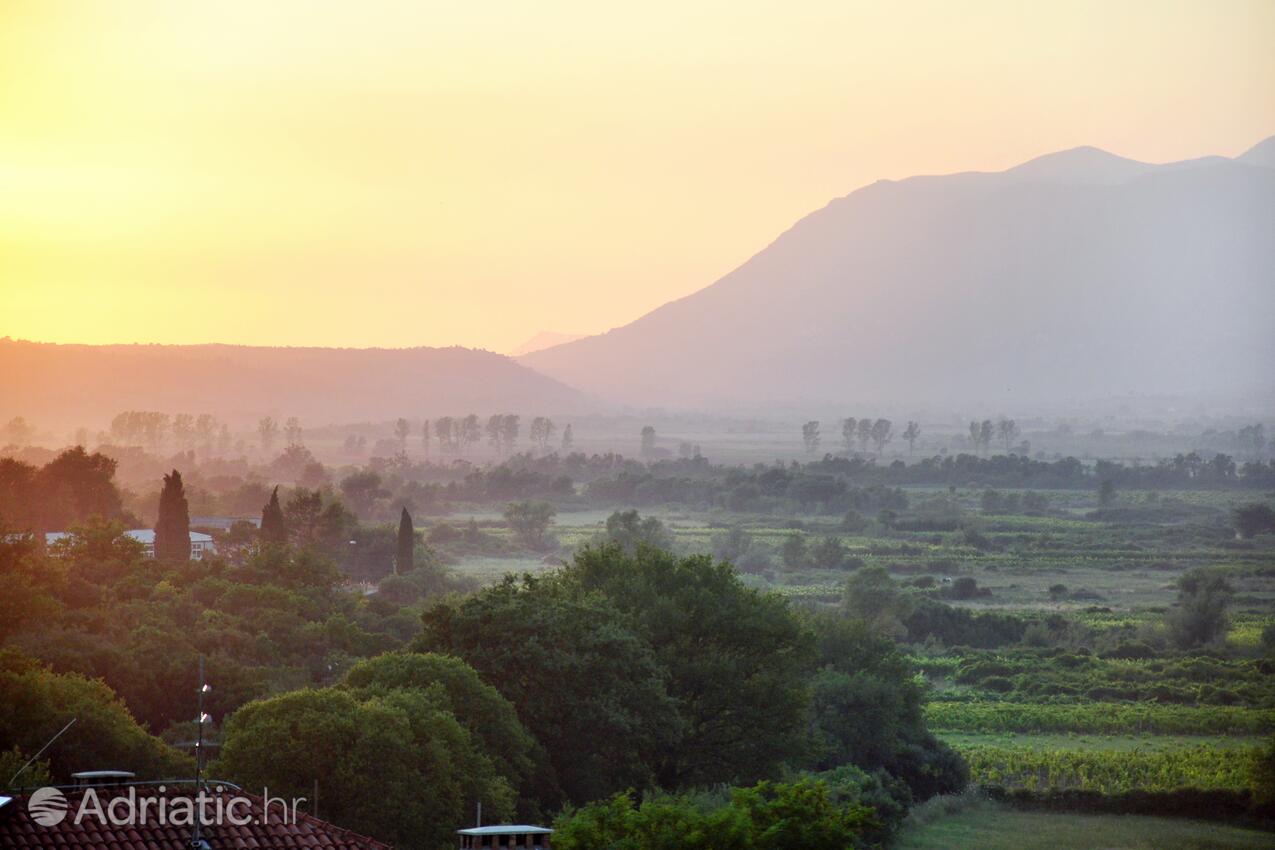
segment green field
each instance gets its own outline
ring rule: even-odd
[[[662,521],[677,551],[714,554],[731,528],[747,536],[752,557],[742,577],[749,586],[781,594],[798,606],[827,608],[840,604],[847,579],[863,567],[882,567],[915,600],[936,600],[971,614],[1036,623],[1035,632],[977,648],[931,641],[905,645],[930,694],[925,718],[931,729],[966,758],[973,783],[1037,792],[1079,789],[1110,793],[1194,788],[1243,793],[1249,786],[1256,753],[1275,730],[1275,676],[1263,658],[1264,634],[1275,622],[1275,542],[1268,537],[1240,545],[1225,524],[1231,507],[1252,495],[1204,491],[1121,493],[1117,520],[1096,518],[1092,492],[1045,491],[1051,509],[1042,515],[988,513],[980,508],[982,490],[907,487],[910,507],[898,529],[870,520],[849,531],[838,516],[798,513],[757,514],[660,508],[641,511]],[[1272,847],[1270,836],[1181,821],[1025,814],[983,805],[977,813],[962,814],[910,834],[903,847]],[[491,510],[474,513],[498,553],[463,555],[452,568],[484,584],[506,572],[539,571],[604,535],[608,510],[560,511],[551,530],[558,546],[545,553],[522,552]],[[1179,578],[1196,567],[1224,574],[1231,590],[1225,640],[1185,653],[1166,642],[1166,612],[1176,604]],[[796,537],[810,550],[832,537],[839,541],[846,561],[837,569],[822,568],[813,560],[793,565],[783,550]],[[946,590],[972,578],[978,594],[955,599]]]
[[[981,803],[955,814],[940,816],[925,824],[906,826],[896,850],[1256,850],[1275,847],[1275,834],[1254,830],[1197,821],[1126,815],[1076,815],[1018,811],[992,803]]]

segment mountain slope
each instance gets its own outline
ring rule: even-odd
[[[570,334],[553,331],[540,331],[509,352],[510,357],[517,357],[555,346],[581,339],[585,335],[577,334]]]
[[[71,425],[100,423],[124,409],[215,414],[241,424],[265,415],[298,416],[308,425],[396,418],[510,411],[569,412],[594,406],[583,394],[496,353],[460,348],[368,349],[276,348],[221,345],[168,346],[164,345],[56,345],[0,339],[0,409],[5,416],[22,415],[34,423]]]
[[[1270,168],[1275,168],[1275,135],[1254,146],[1236,159],[1238,161],[1253,165]]]
[[[873,183],[804,218],[764,250],[714,284],[610,332],[528,355],[519,361],[580,388],[627,402],[702,407],[721,404],[768,405],[867,401],[1039,401],[1151,392],[1215,394],[1274,391],[1272,327],[1275,299],[1275,171],[1218,157],[1156,167],[1083,148],[1044,157],[999,174],[970,173]]]

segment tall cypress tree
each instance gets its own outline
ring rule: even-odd
[[[278,487],[276,486],[272,492],[269,502],[263,507],[260,531],[260,537],[264,542],[282,544],[287,542],[287,529],[284,515],[278,497]]]
[[[155,529],[154,551],[156,559],[164,561],[189,561],[191,553],[189,511],[180,473],[174,469],[170,474],[163,477],[164,483],[160,496],[157,522]]]
[[[415,536],[411,516],[404,507],[401,514],[397,538],[397,546],[395,564],[395,574],[403,574],[410,572],[413,568]]]

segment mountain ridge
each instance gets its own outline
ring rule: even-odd
[[[921,176],[867,184],[800,219],[750,259],[715,282],[606,333],[531,354],[518,360],[574,386],[627,403],[698,407],[766,400],[802,404],[831,398],[1024,400],[1043,395],[1032,375],[1061,379],[1056,390],[1082,398],[1144,390],[1196,392],[1217,383],[1239,392],[1275,390],[1251,359],[1274,354],[1260,323],[1275,317],[1269,281],[1275,258],[1265,232],[1275,232],[1275,173],[1238,159],[1210,158],[1154,166],[1083,147],[1035,159],[1006,171]],[[1200,302],[1211,299],[1233,319],[1232,337],[1198,327]],[[1055,351],[1055,358],[1033,353],[1030,371],[996,363],[995,345]],[[901,344],[931,361],[928,368],[904,368],[884,351]],[[1168,347],[1150,324],[1181,327],[1182,353],[1147,354]],[[1098,163],[1097,172],[1076,174],[1076,162]],[[856,352],[851,339],[879,353],[875,359]],[[1088,303],[1116,310],[1115,317],[1083,309]],[[1237,356],[1218,360],[1219,347]]]
[[[457,346],[442,348],[337,348],[306,346],[268,347],[212,343],[195,345],[137,344],[99,345],[43,343],[0,338],[0,408],[39,423],[94,424],[127,409],[215,414],[235,423],[246,424],[262,416],[299,416],[307,425],[516,410],[562,413],[599,407],[595,399],[497,353]]]

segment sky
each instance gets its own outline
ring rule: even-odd
[[[1047,152],[1087,144],[1154,163],[1211,154],[1235,156],[1275,131],[1275,3],[1270,0],[1069,0],[1065,2],[645,1],[641,3],[539,2],[180,2],[0,0],[0,336],[58,342],[139,342],[402,347],[457,344],[506,352],[538,332],[599,333],[711,283],[761,249],[800,217],[869,182],[924,173],[1002,169]]]

